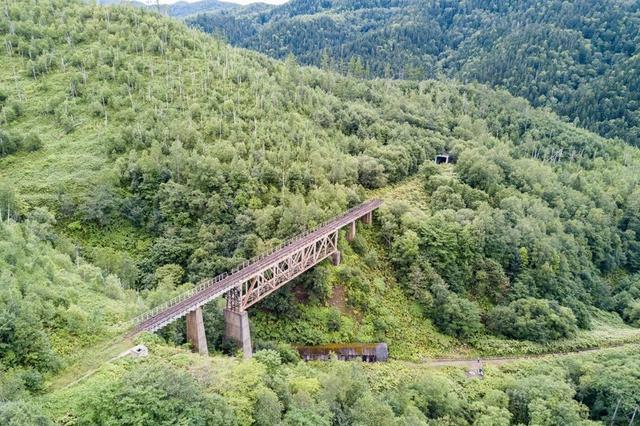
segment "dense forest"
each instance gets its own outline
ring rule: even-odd
[[[387,366],[301,364],[289,344],[387,341],[393,359],[417,362],[430,355],[536,353],[638,342],[640,321],[640,150],[621,141],[602,138],[508,94],[482,85],[440,81],[365,80],[241,50],[154,12],[125,6],[103,7],[65,0],[8,0],[3,6],[0,39],[0,424],[131,424],[433,424],[589,424],[589,419],[623,424],[638,403],[637,349],[623,349],[591,358],[496,369],[486,381],[470,381],[458,370],[439,374],[399,360]],[[92,377],[66,389],[55,384],[80,361],[95,356],[98,345],[124,333],[126,320],[209,278],[374,195],[386,199],[371,228],[360,230],[352,245],[340,240],[345,262],[337,268],[324,263],[250,310],[257,359],[245,362],[228,357],[201,358],[175,346],[185,342],[183,321],[140,339],[152,349],[150,359],[121,360],[98,367]],[[210,350],[234,354],[222,337],[220,307],[214,304],[204,310]],[[457,163],[436,166],[433,157],[449,152]]]
[[[386,77],[413,79],[451,77],[465,81],[478,81],[496,87],[507,88],[513,95],[525,97],[535,106],[548,107],[577,124],[608,137],[619,137],[634,145],[640,145],[640,66],[638,51],[640,44],[640,5],[634,1],[612,0],[584,0],[568,2],[559,0],[532,0],[513,2],[499,2],[484,0],[450,1],[418,0],[293,0],[283,5],[264,8],[239,8],[226,12],[199,15],[188,20],[191,25],[221,35],[232,44],[257,50],[280,59],[292,53],[301,63],[319,66],[359,77]]]
[[[97,4],[106,6],[113,5],[126,5],[141,8],[146,8],[174,18],[183,19],[190,16],[198,14],[214,12],[224,10],[229,10],[239,6],[238,4],[231,2],[215,0],[183,1],[179,1],[172,3],[162,3],[158,2],[152,3],[133,0],[96,0]]]

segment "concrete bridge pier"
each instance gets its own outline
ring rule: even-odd
[[[250,334],[248,311],[237,312],[229,309],[224,309],[225,331],[225,337],[236,342],[242,350],[244,358],[252,358],[252,346]]]
[[[372,223],[372,218],[373,212],[367,212],[362,218],[362,220],[363,224],[367,225],[371,225]]]
[[[347,227],[346,239],[351,242],[355,239],[356,233],[356,222],[354,219],[354,221],[348,224]]]
[[[334,266],[336,266],[340,265],[341,261],[341,253],[340,251],[336,251],[331,255],[331,259]]]
[[[187,340],[191,345],[194,351],[202,355],[208,355],[208,349],[203,320],[202,309],[199,307],[193,311],[189,312],[186,316]]]

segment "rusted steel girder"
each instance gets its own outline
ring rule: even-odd
[[[270,265],[248,280],[243,282],[239,287],[227,294],[227,308],[240,312],[261,300],[324,259],[337,252],[338,229],[312,241],[298,250],[287,253],[285,257]],[[236,295],[239,290],[240,295],[239,304]],[[230,295],[234,290],[236,294]]]

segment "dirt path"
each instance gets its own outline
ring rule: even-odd
[[[498,366],[520,361],[571,356],[587,354],[603,352],[610,350],[614,350],[626,347],[636,347],[640,348],[640,344],[628,343],[606,347],[587,349],[568,352],[551,353],[536,355],[527,355],[508,357],[496,357],[465,359],[431,359],[413,364],[436,368],[443,367],[451,367],[478,368],[478,364],[487,365]]]
[[[127,337],[119,337],[104,343],[93,350],[87,351],[81,360],[69,366],[57,376],[48,384],[47,389],[50,392],[59,389],[69,387],[81,381],[95,373],[103,364],[112,360],[118,357],[118,355],[134,346],[132,338]]]

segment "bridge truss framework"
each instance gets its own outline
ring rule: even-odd
[[[324,235],[295,251],[289,252],[286,256],[262,270],[227,293],[227,308],[237,312],[242,312],[280,288],[290,281],[330,256],[338,252],[338,229],[328,234]]]

